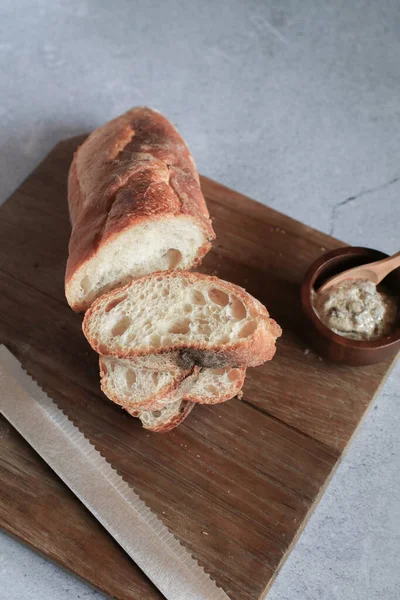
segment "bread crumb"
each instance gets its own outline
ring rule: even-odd
[[[208,535],[208,533],[204,531],[202,531],[203,536],[204,535]]]
[[[310,349],[306,348],[303,350],[303,352],[306,356],[307,355],[310,353]]]
[[[200,455],[199,454],[195,455],[199,458],[200,458]]]
[[[237,398],[240,400],[242,400],[243,396],[244,395],[242,390],[239,390],[238,394],[237,392]]]

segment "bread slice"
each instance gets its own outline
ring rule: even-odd
[[[85,311],[97,297],[136,278],[155,271],[174,269],[188,269],[199,264],[210,247],[210,242],[215,236],[201,189],[193,157],[184,141],[173,125],[157,111],[144,107],[136,107],[94,131],[76,152],[70,170],[68,184],[68,198],[72,228],[65,282],[65,292],[69,304],[74,311]]]
[[[86,313],[83,323],[83,331],[91,346],[101,355],[131,358],[180,350],[181,365],[188,367],[195,364],[201,367],[218,368],[228,366],[256,366],[272,358],[276,350],[275,341],[282,334],[279,325],[270,317],[266,308],[242,288],[214,277],[192,272],[169,271],[165,273],[156,273],[133,281],[121,289],[112,291],[98,299]]]
[[[144,428],[157,432],[164,432],[169,431],[180,424],[184,420],[194,407],[196,403],[215,404],[232,398],[238,393],[243,385],[246,369],[204,369],[200,372],[196,381],[191,388],[189,393],[184,394],[184,398],[179,399],[169,403],[163,407],[156,407],[151,410],[141,411],[130,408],[126,409],[131,415],[140,419]]]
[[[148,410],[158,410],[167,404],[182,398],[182,394],[192,386],[198,375],[198,367],[185,368],[177,366],[177,353],[171,353],[166,355],[153,355],[141,357],[133,360],[99,356],[100,383],[103,393],[111,400],[127,409]]]
[[[216,369],[202,369],[188,391],[184,393],[184,399],[195,403],[208,404],[216,404],[224,402],[231,399],[236,396],[241,389],[243,385],[246,373],[246,367],[236,368],[227,367]]]
[[[129,409],[127,410],[131,415],[140,419],[144,428],[156,432],[167,432],[181,424],[195,406],[194,403],[183,400],[178,400],[158,410],[148,411],[143,411],[141,412]]]
[[[176,357],[172,352],[171,355],[153,355],[136,359],[118,359],[114,357],[100,357],[101,389],[109,399],[127,409],[136,410],[159,410],[165,406],[183,398],[195,403],[214,404],[221,403],[234,397],[242,387],[246,372],[246,368],[203,369],[200,371],[196,366],[189,369],[180,368],[174,364]]]

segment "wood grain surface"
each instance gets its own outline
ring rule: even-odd
[[[257,600],[262,598],[324,489],[344,451],[390,367],[390,363],[358,368],[341,367],[326,363],[306,348],[300,337],[302,322],[298,289],[308,265],[324,251],[344,244],[203,177],[202,184],[217,236],[213,251],[206,257],[202,270],[240,284],[267,305],[284,330],[274,361],[256,369],[249,369],[242,402],[236,399],[222,405],[197,407],[182,426],[167,434],[150,434],[118,407],[107,401],[100,391],[97,358],[81,334],[81,316],[71,312],[64,298],[63,280],[70,231],[66,199],[66,178],[72,155],[82,137],[61,142],[0,209],[0,342],[6,344],[36,379],[187,546],[233,600]],[[26,543],[118,600],[148,600],[163,598],[102,527],[8,423],[0,419],[0,526]]]

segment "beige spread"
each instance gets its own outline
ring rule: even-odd
[[[376,285],[367,280],[351,280],[342,283],[321,294],[313,293],[313,308],[323,323],[334,332],[344,337],[357,340],[373,340],[389,334],[394,330],[398,314],[398,304],[396,299],[377,289]]]

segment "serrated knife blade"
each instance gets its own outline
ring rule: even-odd
[[[229,600],[228,596],[215,583],[178,540],[79,430],[25,371],[19,361],[4,345],[0,345],[0,411],[92,513],[168,600]]]

